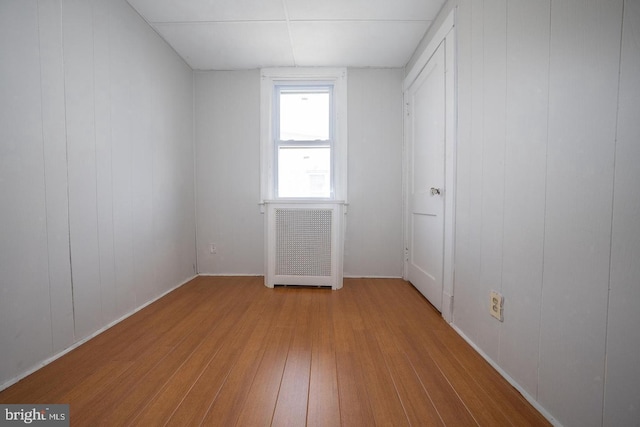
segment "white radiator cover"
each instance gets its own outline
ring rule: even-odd
[[[330,287],[335,290],[342,288],[343,276],[344,219],[345,209],[344,202],[335,201],[327,202],[288,202],[274,201],[265,203],[265,237],[265,257],[266,267],[265,286],[270,287],[278,285],[323,286]]]

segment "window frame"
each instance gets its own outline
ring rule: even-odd
[[[347,188],[347,97],[346,89],[347,71],[343,68],[271,68],[261,70],[261,120],[261,196],[262,202],[271,200],[288,201],[341,201],[346,202]],[[281,144],[278,133],[279,125],[276,121],[279,117],[276,111],[279,94],[278,87],[284,87],[291,88],[299,85],[301,89],[319,87],[332,86],[330,120],[331,161],[330,182],[330,196],[326,198],[320,197],[279,197],[277,192],[278,178],[278,150]],[[317,141],[293,141],[301,146],[317,146]]]

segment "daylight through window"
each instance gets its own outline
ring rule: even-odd
[[[276,188],[278,198],[331,198],[333,191],[333,122],[332,118],[333,106],[333,88],[332,84],[306,85],[276,85],[275,90],[275,130],[276,164],[277,173]]]

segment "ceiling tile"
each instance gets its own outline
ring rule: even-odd
[[[286,23],[264,22],[247,23],[243,22],[227,23],[171,24],[154,24],[154,27],[194,70],[227,70],[282,66],[290,66],[294,65]]]
[[[419,42],[430,25],[430,21],[396,22],[294,22],[290,23],[296,66],[319,66],[384,67],[402,67],[407,63]]]
[[[289,19],[294,20],[415,20],[433,20],[445,2],[444,0],[319,0],[284,0],[287,8]]]
[[[285,15],[282,0],[127,0],[148,22],[205,22],[228,21],[285,20]]]
[[[307,66],[400,67],[404,66],[446,0],[127,0],[160,34],[192,68],[200,70],[223,70],[268,67]]]

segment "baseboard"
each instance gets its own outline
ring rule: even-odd
[[[557,427],[562,427],[562,424],[551,415],[545,408],[541,406],[537,400],[526,391],[507,373],[468,337],[455,325],[451,322],[450,326],[482,357],[504,378],[538,411],[553,425]]]
[[[223,274],[203,273],[198,273],[197,277],[198,276],[207,277],[262,277],[265,275],[263,274],[253,274],[255,273],[249,274]]]
[[[0,385],[0,391],[4,390],[42,368],[75,349],[86,342],[112,327],[129,317],[175,290],[197,277],[197,275],[194,275],[156,297],[152,299],[128,313],[102,327],[88,336],[83,338],[60,352],[40,362],[35,366],[6,382]]]
[[[235,274],[202,273],[198,273],[197,276],[208,277],[261,277],[265,274],[245,273],[241,274],[233,273]],[[349,279],[403,279],[402,276],[388,276],[366,275],[346,275],[342,278]]]

